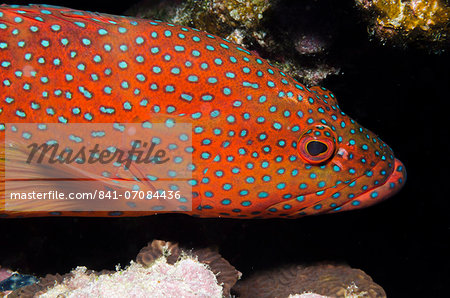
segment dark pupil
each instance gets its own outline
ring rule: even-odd
[[[310,155],[315,156],[327,151],[327,147],[324,143],[316,141],[312,141],[307,144],[307,150]]]

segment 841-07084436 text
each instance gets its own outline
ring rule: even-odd
[[[40,192],[11,192],[9,198],[11,200],[97,200],[116,200],[120,199],[133,200],[177,200],[181,198],[181,194],[180,191],[171,191],[173,190],[165,191],[126,191],[122,193],[115,191],[110,191],[96,190],[93,192],[76,192],[66,193],[54,190],[56,191]]]

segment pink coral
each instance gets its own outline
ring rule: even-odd
[[[12,277],[13,272],[10,270],[3,268],[0,267],[0,281],[4,280],[10,277],[11,275]]]
[[[72,277],[67,278],[61,283],[50,289],[39,297],[57,297],[59,294],[68,297],[146,297],[150,296],[155,297],[222,297],[222,288],[217,282],[216,276],[203,264],[192,258],[183,258],[174,264],[168,264],[165,258],[160,258],[151,266],[146,268],[140,264],[132,262],[129,267],[124,270],[117,269],[116,273],[99,275],[88,272],[86,267],[78,267],[72,271]]]

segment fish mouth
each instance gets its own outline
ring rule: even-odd
[[[406,179],[406,172],[405,167],[399,159],[395,158],[394,161],[393,169],[387,178],[384,182],[357,195],[351,200],[345,203],[338,208],[334,209],[334,211],[344,211],[358,209],[368,207],[383,201],[388,198],[394,195],[402,188],[405,183]],[[378,171],[382,170],[384,163],[378,163],[372,170],[372,172]],[[367,180],[368,176],[362,176],[355,180],[359,184],[366,182],[363,180]]]
[[[304,194],[288,202],[289,204],[296,205],[290,213],[282,214],[288,218],[297,218],[309,215],[314,215],[352,210],[368,207],[378,203],[396,194],[403,186],[406,180],[406,171],[402,162],[396,158],[392,158],[387,161],[378,162],[374,167],[367,171],[366,174],[355,178],[354,180],[325,189],[322,194],[325,198],[321,200],[315,193]],[[275,217],[280,216],[275,211],[281,209],[286,202],[280,202],[267,208],[265,216],[270,217]],[[301,197],[299,205],[295,202]]]

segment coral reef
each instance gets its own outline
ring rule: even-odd
[[[424,47],[436,52],[440,52],[449,46],[449,39],[450,29],[449,25],[450,9],[448,5],[448,1],[438,0],[412,0],[408,1],[396,0],[387,1],[383,0],[356,0],[357,5],[366,13],[369,24],[369,32],[380,39],[384,43],[390,43],[401,46],[414,45],[420,47]]]
[[[1,265],[0,267],[0,282],[1,282],[6,279],[10,277],[13,273],[12,271],[5,268],[1,268]]]
[[[245,29],[245,33],[249,30],[256,30],[260,29],[259,25],[265,11],[269,9],[273,1],[265,0],[228,0],[224,1],[210,0],[196,0],[180,1],[173,0],[169,1],[163,1],[156,4],[151,1],[145,1],[136,5],[129,9],[126,13],[135,16],[145,18],[158,18],[181,25],[190,26],[224,37],[232,36],[234,31],[238,28]]]
[[[361,270],[355,269],[342,265],[317,265],[308,267],[300,266],[292,266],[275,270],[256,273],[252,276],[237,283],[233,289],[239,297],[287,297],[291,295],[308,292],[312,292],[318,295],[337,297],[386,297],[386,294],[380,286],[373,282],[371,278]]]
[[[144,297],[150,295],[158,297],[173,297],[177,296],[190,297],[221,297],[229,294],[230,289],[240,276],[240,273],[217,253],[209,249],[201,249],[189,251],[183,250],[173,243],[155,240],[139,252],[135,262],[131,261],[130,265],[124,269],[117,267],[115,271],[109,271],[95,272],[80,265],[70,273],[63,275],[48,275],[40,279],[39,283],[24,287],[11,293],[9,297],[18,297],[40,295],[44,297],[56,297],[60,295],[67,297],[89,297],[93,296],[122,297]]]
[[[334,37],[334,29],[326,20],[331,19],[324,11],[322,5],[314,1],[305,1],[300,5],[293,6],[294,10],[278,0],[223,0],[179,1],[175,0],[165,1],[147,1],[139,3],[129,9],[126,14],[139,17],[164,20],[168,22],[192,27],[215,34],[255,51],[285,72],[291,74],[298,80],[309,85],[317,85],[327,76],[340,74],[340,69],[325,59],[330,45]],[[330,13],[333,8],[328,8]]]
[[[327,296],[325,296],[313,293],[302,293],[304,294],[299,294],[289,295],[289,297],[287,298],[327,298]]]
[[[35,277],[30,275],[26,275],[20,274],[4,268],[0,268],[0,296],[7,295],[12,291],[20,288],[26,286],[35,284],[39,280]]]
[[[188,254],[196,257],[197,260],[202,263],[208,265],[211,271],[216,275],[218,283],[222,285],[224,294],[225,296],[229,295],[230,290],[237,281],[241,277],[241,273],[234,268],[230,263],[220,256],[220,254],[209,248],[204,248],[202,249],[193,249]],[[155,240],[142,249],[138,254],[136,258],[136,262],[145,266],[149,266],[161,256],[165,256],[169,264],[173,264],[186,253],[185,250],[181,249],[176,243]]]
[[[124,270],[117,270],[117,273],[97,275],[93,273],[88,273],[86,267],[78,267],[72,271],[72,277],[64,279],[62,283],[57,284],[43,293],[41,297],[57,297],[60,295],[71,297],[143,297],[151,295],[155,297],[174,297],[178,296],[195,297],[222,297],[222,287],[218,285],[214,274],[206,268],[206,266],[191,258],[184,258],[180,260],[173,265],[168,264],[163,256],[147,268],[142,265],[132,262],[129,267]]]
[[[1,268],[1,265],[0,268],[0,297],[2,297],[8,295],[11,291],[7,290],[9,291],[6,290],[4,284],[8,282],[6,280],[12,276],[13,274],[13,272],[12,271],[5,268]],[[4,282],[5,280],[7,282]]]
[[[71,272],[63,275],[48,275],[38,280],[40,282],[14,290],[8,297],[31,297],[35,296],[46,297],[101,297],[144,297],[150,295],[154,297],[173,297],[177,296],[188,297],[228,297],[232,294],[242,297],[283,297],[304,298],[341,297],[386,297],[384,290],[362,271],[341,265],[292,266],[275,270],[256,273],[244,280],[237,282],[241,276],[239,272],[216,252],[209,248],[187,250],[174,243],[159,240],[155,240],[140,250],[135,261],[131,261],[129,266],[124,269],[117,266],[115,271],[104,270],[100,272],[89,270],[83,266],[79,266]]]

